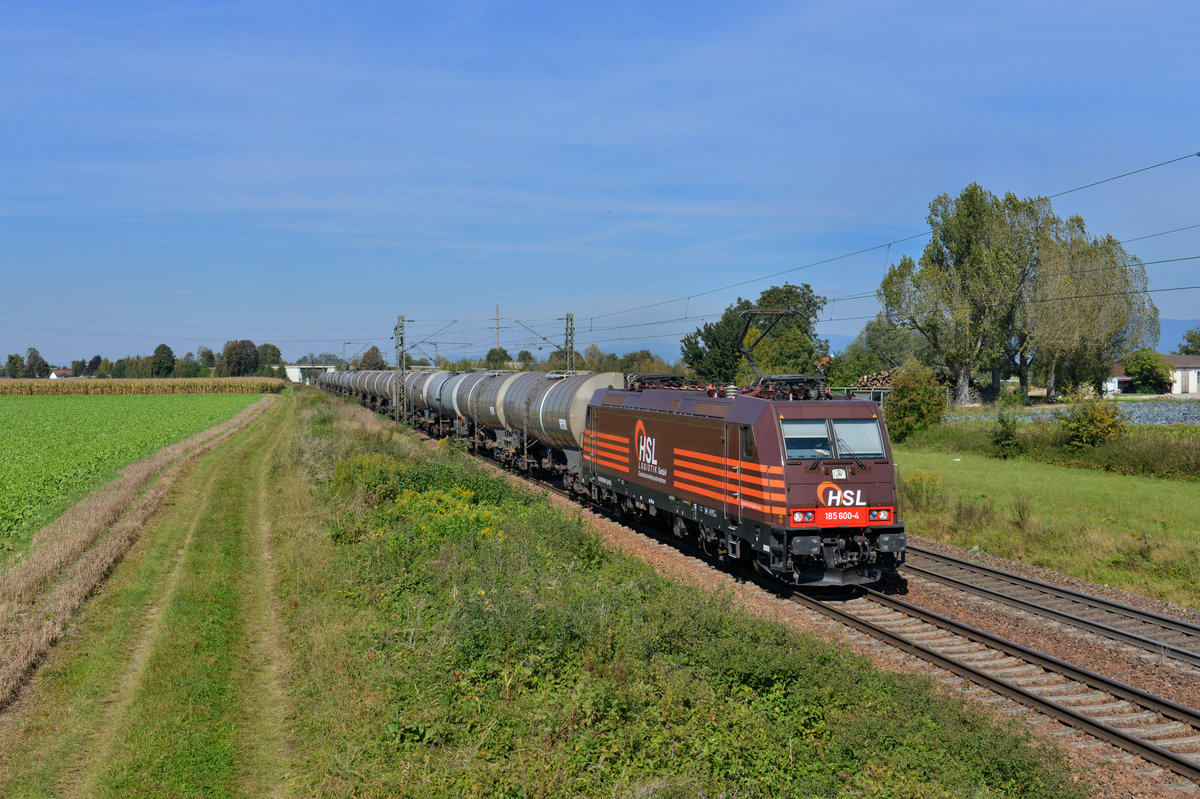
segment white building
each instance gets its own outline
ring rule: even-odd
[[[1172,380],[1171,393],[1176,395],[1200,392],[1200,356],[1184,355],[1160,355],[1172,368]],[[1130,378],[1126,376],[1122,364],[1118,362],[1113,365],[1113,376],[1106,381],[1104,388],[1106,394],[1120,393],[1128,385]]]
[[[284,365],[288,380],[294,383],[299,383],[310,384],[317,374],[328,372],[336,371],[339,367],[332,365],[289,364]]]

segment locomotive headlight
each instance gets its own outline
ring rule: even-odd
[[[879,519],[879,511],[875,510],[870,510],[868,515],[869,519],[873,521]]]
[[[792,521],[798,523],[804,521],[804,515],[803,511],[797,510],[792,512]]]
[[[887,520],[889,517],[889,512],[886,508],[879,511],[879,520]]]
[[[814,517],[814,511],[806,511],[805,514],[805,521],[813,521]]]

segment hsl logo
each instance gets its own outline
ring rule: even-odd
[[[818,500],[827,507],[841,507],[864,506],[868,504],[862,496],[862,489],[841,489],[837,484],[827,481],[821,483],[818,487]]]
[[[658,463],[655,453],[656,439],[647,435],[642,421],[638,420],[635,427],[635,442],[637,449],[639,466],[643,465],[651,467],[656,467]]]

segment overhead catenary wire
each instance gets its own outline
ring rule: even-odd
[[[931,235],[931,229],[924,232],[840,255],[741,281],[718,288],[692,294],[677,298],[598,315],[588,319],[601,318],[628,313],[683,301],[690,303],[691,299],[766,280],[786,274],[811,268],[869,252],[883,248],[889,249],[897,244]],[[1147,166],[1050,195],[1046,199],[1051,199],[1110,182],[1191,158],[1200,156],[1200,152],[1195,152]]]

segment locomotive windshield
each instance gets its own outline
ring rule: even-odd
[[[787,460],[839,458],[884,458],[885,454],[881,431],[876,419],[783,419],[781,423]]]
[[[833,420],[833,426],[837,441],[838,450],[841,457],[884,458],[884,447],[878,422],[874,419],[846,419],[844,420]]]
[[[781,424],[785,443],[787,459],[793,460],[831,457],[832,452],[826,420],[792,419],[794,420],[781,420]]]

